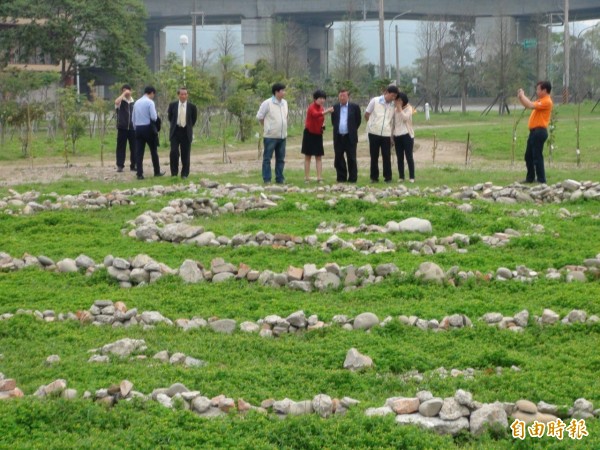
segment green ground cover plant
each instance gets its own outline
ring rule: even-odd
[[[294,250],[265,247],[215,248],[141,242],[127,236],[128,222],[147,210],[158,211],[174,199],[194,196],[186,192],[157,198],[133,197],[136,204],[95,211],[69,210],[37,213],[31,216],[0,213],[0,250],[18,258],[26,253],[59,259],[86,254],[100,263],[107,254],[128,258],[143,253],[176,269],[187,258],[208,264],[214,258],[279,272],[313,262],[318,268],[329,262],[358,265],[394,262],[404,273],[385,278],[384,282],[345,293],[341,290],[307,293],[243,282],[185,284],[176,276],[165,277],[150,286],[123,289],[101,269],[91,275],[50,273],[36,268],[0,273],[0,314],[23,308],[63,312],[87,309],[99,298],[122,302],[141,311],[159,311],[171,320],[196,316],[255,321],[270,314],[285,316],[300,309],[328,322],[337,314],[352,316],[369,311],[380,317],[404,315],[438,320],[456,312],[472,318],[474,327],[442,333],[427,332],[394,322],[370,332],[346,331],[337,326],[273,339],[237,332],[227,336],[204,329],[186,331],[162,325],[150,330],[88,326],[75,322],[44,323],[23,314],[0,323],[0,372],[15,380],[28,397],[0,403],[0,448],[414,448],[509,449],[542,448],[587,449],[600,447],[598,419],[586,420],[589,436],[581,440],[513,439],[509,430],[489,431],[476,438],[464,432],[454,437],[436,435],[417,428],[397,426],[391,417],[365,417],[365,408],[382,406],[388,396],[411,396],[424,388],[441,397],[451,396],[457,388],[468,390],[478,402],[529,400],[569,405],[582,396],[599,406],[600,324],[536,326],[532,319],[548,307],[563,316],[575,308],[600,316],[600,281],[591,277],[586,284],[545,280],[544,269],[579,263],[600,253],[599,201],[582,200],[559,204],[498,204],[480,200],[472,201],[473,213],[462,213],[452,206],[462,202],[450,197],[430,196],[380,199],[377,204],[341,198],[334,207],[326,204],[329,195],[321,193],[286,193],[273,209],[195,219],[192,223],[229,238],[238,233],[275,232],[309,236],[321,222],[384,224],[414,216],[430,220],[438,239],[458,232],[473,236],[465,254],[454,251],[427,256],[410,254],[405,243],[430,237],[416,234],[338,234],[343,238],[391,239],[398,247],[395,253],[368,255],[338,248],[327,254],[318,248],[298,247]],[[284,420],[253,413],[214,420],[201,419],[189,411],[167,409],[154,402],[120,402],[111,410],[87,400],[39,400],[29,396],[40,386],[62,377],[81,394],[128,379],[144,394],[179,381],[209,397],[221,394],[258,404],[266,398],[304,400],[320,393],[341,397],[349,396],[362,401],[345,416],[325,420],[315,416],[289,417]],[[422,284],[412,276],[420,263],[431,260],[447,270],[453,266],[484,273],[524,265],[541,273],[539,279],[530,283],[471,280],[458,286]],[[486,181],[505,186],[520,178],[509,168],[482,167],[466,168],[456,166],[419,168],[418,186],[421,190],[447,185],[454,190]],[[88,189],[102,192],[157,184],[152,180],[113,183],[67,179],[52,184],[26,184],[10,187],[20,192],[35,189],[54,202],[57,195],[76,194]],[[89,364],[90,350],[125,337],[146,340],[148,360],[111,359],[109,364]],[[524,309],[531,313],[530,324],[521,334],[493,328],[476,319],[490,311],[511,315]],[[206,367],[188,368],[160,363],[151,357],[159,351],[180,352],[209,362]],[[548,169],[552,179],[598,180],[597,169],[592,162],[577,170],[567,166]],[[351,346],[374,359],[374,368],[361,372],[348,372],[341,367]],[[508,227],[522,233],[503,248],[491,248],[475,237],[505,231]],[[435,376],[439,367],[477,370],[473,379]],[[210,177],[224,183],[257,183],[258,175],[229,174]],[[287,171],[288,183],[304,187],[301,171]],[[494,117],[494,126],[484,126],[491,146],[501,127]],[[469,127],[448,120],[448,139]],[[402,376],[414,369],[426,375],[421,383]],[[44,364],[51,353],[62,357],[57,365]],[[538,216],[519,216],[520,209],[537,209]],[[572,216],[561,217],[560,208],[566,208]],[[0,196],[8,195],[8,187],[1,187]],[[542,225],[544,230],[535,232],[532,225]],[[177,182],[164,178],[164,186]],[[482,158],[495,159],[481,150]],[[321,243],[330,235],[319,235]]]

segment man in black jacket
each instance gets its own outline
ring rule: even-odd
[[[135,132],[132,119],[134,100],[131,95],[131,88],[129,84],[124,84],[121,89],[121,94],[115,101],[117,132],[116,157],[117,172],[123,172],[125,163],[127,142],[129,143],[130,155],[130,171],[136,171]]]
[[[185,179],[189,176],[190,168],[190,151],[193,138],[193,127],[197,120],[197,109],[195,105],[187,101],[188,97],[188,92],[186,88],[182,87],[177,92],[179,100],[169,104],[168,111],[168,118],[170,125],[170,141],[171,145],[170,158],[170,168],[172,176],[177,176],[179,171],[179,160],[181,155],[182,170],[181,168],[181,178]]]
[[[349,91],[341,88],[338,95],[339,103],[334,105],[334,109],[331,118],[333,127],[334,159],[334,166],[336,170],[337,178],[337,182],[345,182],[356,183],[357,179],[357,155],[358,129],[361,123],[361,113],[360,108],[357,104],[349,102]]]

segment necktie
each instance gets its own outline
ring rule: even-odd
[[[186,126],[186,118],[185,105],[182,103],[179,104],[178,119],[178,124],[181,128]]]

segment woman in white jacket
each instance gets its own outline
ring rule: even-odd
[[[400,92],[395,102],[396,107],[395,111],[393,133],[393,137],[397,160],[400,182],[405,181],[404,160],[405,156],[409,171],[409,181],[414,184],[415,178],[415,172],[413,155],[414,141],[414,131],[412,121],[412,117],[414,110],[410,104],[407,96],[404,92]]]

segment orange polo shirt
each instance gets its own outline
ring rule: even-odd
[[[534,102],[534,108],[531,114],[529,119],[528,128],[531,130],[535,128],[548,128],[550,122],[553,103],[550,94]]]

